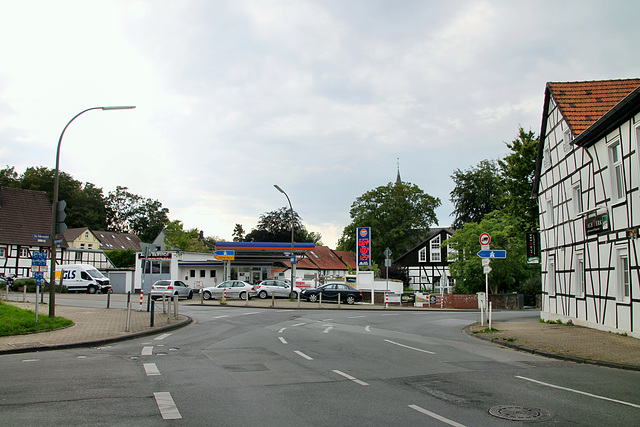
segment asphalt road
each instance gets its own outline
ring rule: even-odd
[[[521,424],[490,414],[512,417],[530,417],[540,425],[637,425],[640,418],[640,373],[548,359],[504,348],[463,335],[460,328],[477,320],[478,313],[450,311],[438,312],[395,312],[356,310],[261,309],[238,307],[183,305],[180,312],[196,319],[195,324],[168,334],[127,341],[104,347],[0,356],[0,418],[5,426],[44,425],[143,425],[300,426],[464,425],[471,426]],[[495,321],[539,314],[535,312],[494,312]]]

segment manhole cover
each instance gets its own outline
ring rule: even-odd
[[[551,413],[543,409],[531,407],[515,406],[495,406],[488,410],[490,414],[496,417],[509,420],[520,421],[545,421],[551,419]]]

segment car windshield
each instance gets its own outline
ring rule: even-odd
[[[106,278],[105,276],[96,269],[87,269],[86,272],[94,278]]]
[[[167,286],[171,283],[168,281],[159,281],[155,283],[155,286]]]

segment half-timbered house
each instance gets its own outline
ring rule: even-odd
[[[548,83],[546,87],[539,149],[533,193],[539,203],[542,277],[542,319],[568,321],[589,327],[640,336],[640,243],[637,239],[640,224],[640,79],[557,83]]]
[[[451,293],[454,285],[449,273],[449,265],[453,262],[448,260],[448,246],[442,246],[443,242],[453,235],[453,230],[450,228],[432,228],[427,238],[410,250],[395,260],[394,264],[401,266],[406,270],[409,278],[409,284],[414,290],[438,293]]]

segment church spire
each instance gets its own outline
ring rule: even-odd
[[[396,184],[397,184],[402,182],[399,169],[399,158],[397,158],[397,173]]]

